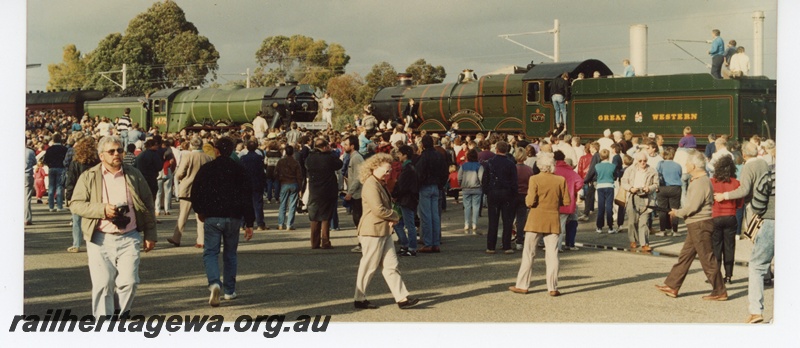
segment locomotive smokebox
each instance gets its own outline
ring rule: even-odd
[[[398,83],[397,86],[412,86],[413,84],[413,78],[411,74],[407,73],[399,73],[397,76]]]

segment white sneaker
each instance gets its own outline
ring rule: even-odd
[[[596,233],[601,234],[603,233],[603,230],[601,228],[597,228],[596,231]]]
[[[519,251],[523,250],[523,244],[516,244],[515,247],[515,249]]]
[[[469,234],[470,229],[469,226],[470,225],[465,225],[464,228],[464,232],[465,234]]]
[[[238,297],[237,293],[235,292],[231,294],[224,294],[223,298],[226,300],[232,300]]]
[[[209,304],[213,307],[215,307],[219,306],[220,302],[220,292],[221,290],[220,285],[215,283],[210,286],[209,289],[211,293],[209,299]]]
[[[611,230],[610,228],[608,233],[611,234],[615,234],[619,232],[617,230],[612,228]]]
[[[361,245],[359,245],[355,246],[355,247],[351,249],[351,252],[356,253],[361,253],[362,251]]]

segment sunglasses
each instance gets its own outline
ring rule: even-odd
[[[646,160],[640,160],[636,162],[642,163],[646,163],[648,161]]]
[[[115,149],[107,150],[106,153],[108,153],[110,155],[115,155],[115,151],[118,154],[123,154],[124,152],[125,151],[121,148],[117,148]]]

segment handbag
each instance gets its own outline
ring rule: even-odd
[[[614,203],[620,207],[625,207],[627,198],[627,191],[624,190],[620,188],[614,198]]]
[[[755,237],[759,232],[762,226],[763,220],[760,216],[756,214],[752,214],[752,218],[748,222],[744,232],[742,233],[743,237],[747,238],[751,240],[751,242],[755,243]]]

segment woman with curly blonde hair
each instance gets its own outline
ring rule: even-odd
[[[70,201],[76,184],[81,174],[88,169],[100,163],[95,139],[91,137],[84,137],[77,141],[73,148],[74,150],[74,155],[68,167],[65,179],[65,196],[68,202]],[[72,213],[72,230],[73,242],[72,246],[67,249],[68,252],[73,253],[79,252],[82,238],[81,225],[81,216]]]
[[[363,250],[357,275],[354,303],[355,309],[377,309],[366,298],[366,289],[378,267],[382,267],[382,273],[392,294],[400,309],[406,309],[418,303],[418,299],[408,297],[408,292],[397,268],[399,263],[395,252],[391,235],[393,225],[399,221],[399,216],[392,208],[392,198],[386,186],[386,181],[389,177],[393,160],[392,156],[384,153],[378,153],[368,159],[361,165],[359,179],[363,184],[361,196],[362,198],[363,214],[358,226],[358,238]]]

